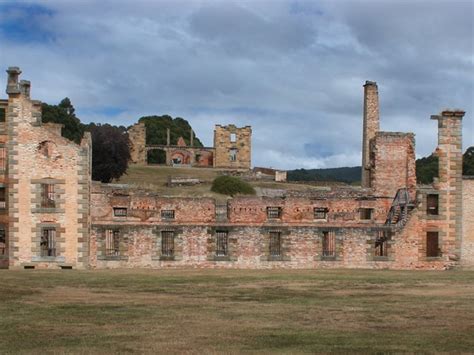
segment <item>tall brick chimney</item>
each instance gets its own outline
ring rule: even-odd
[[[362,187],[370,187],[370,140],[375,137],[376,134],[379,130],[379,111],[378,88],[376,82],[366,81],[364,88],[363,129],[362,165],[362,170],[361,183]]]

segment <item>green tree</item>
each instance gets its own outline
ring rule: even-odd
[[[108,124],[101,125],[91,124],[88,127],[91,133],[92,141],[92,179],[100,182],[108,183],[126,173],[128,167],[128,163],[130,159],[130,145],[128,135],[119,128]]]
[[[62,132],[62,136],[71,140],[79,144],[83,136],[84,130],[84,126],[76,116],[75,114],[75,110],[69,98],[65,97],[58,105],[51,105],[44,103],[42,105],[42,122],[52,122],[56,123],[63,124]]]
[[[466,151],[463,156],[463,174],[465,175],[474,176],[474,146],[470,146]]]

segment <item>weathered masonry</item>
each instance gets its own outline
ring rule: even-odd
[[[167,131],[167,145],[146,145],[146,128],[144,122],[138,122],[129,129],[128,132],[131,142],[131,162],[138,165],[147,165],[147,153],[154,150],[159,150],[165,152],[165,165],[183,165],[195,167],[209,167],[242,170],[247,170],[251,168],[251,137],[252,131],[250,126],[239,128],[234,125],[221,126],[216,124],[214,132],[214,147],[194,147],[193,142],[194,133],[191,129],[190,136],[190,146],[187,146],[183,138],[181,136],[176,145],[170,145],[170,130]]]
[[[329,187],[311,192],[288,192],[284,197],[234,197],[223,205],[210,198],[170,198],[148,191],[90,181],[91,143],[87,134],[79,146],[61,137],[59,125],[41,123],[40,103],[29,98],[30,83],[19,79],[20,69],[8,68],[7,100],[0,100],[0,266],[12,268],[106,268],[129,267],[168,268],[177,267],[240,268],[342,268],[441,269],[465,266],[474,268],[474,178],[462,176],[462,123],[464,112],[460,110],[445,110],[431,117],[438,125],[438,141],[436,152],[439,158],[439,175],[432,185],[417,185],[415,170],[415,143],[413,133],[379,132],[378,92],[376,83],[367,81],[364,92],[363,187]],[[250,131],[231,132],[234,128],[217,128],[213,162],[218,161],[217,144],[225,151],[235,146],[228,134],[235,133],[250,143]]]

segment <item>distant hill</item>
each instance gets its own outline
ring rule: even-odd
[[[361,175],[361,166],[355,167],[328,168],[324,169],[302,169],[290,170],[287,175],[288,181],[335,181],[339,182],[352,183],[360,181]]]
[[[323,169],[298,169],[288,171],[288,181],[332,181],[350,183],[354,183],[360,181],[361,175],[361,166],[356,167],[347,167]],[[417,182],[421,184],[428,184],[432,183],[434,177],[438,176],[438,158],[431,154],[430,156],[422,158],[416,160],[416,166]],[[463,156],[463,175],[474,175],[474,146],[467,148]]]

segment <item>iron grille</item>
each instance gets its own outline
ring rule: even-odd
[[[335,232],[333,231],[325,231],[324,233],[323,231],[322,242],[322,255],[325,256],[330,257],[334,257],[336,254],[336,243]]]
[[[314,219],[327,219],[327,211],[329,211],[325,208],[314,208]]]
[[[172,220],[170,219],[175,219],[175,210],[161,210],[161,218],[163,219]]]
[[[281,256],[281,233],[279,232],[270,232],[269,250],[270,256],[275,257]]]
[[[174,256],[174,232],[172,231],[162,231],[161,234],[161,255],[166,256]]]
[[[106,246],[106,256],[119,256],[120,254],[120,234],[118,230],[106,230],[105,236]]]
[[[6,168],[6,148],[4,147],[0,147],[0,170],[5,170]]]
[[[114,211],[114,216],[119,217],[126,217],[127,215],[127,208],[119,207],[117,207],[113,209]]]
[[[41,207],[48,208],[55,208],[55,188],[54,184],[42,184],[42,198]]]
[[[4,226],[0,226],[0,255],[6,255],[6,232]]]
[[[41,240],[40,244],[41,256],[44,257],[52,257],[56,256],[56,232],[55,228],[44,228],[42,232]]]
[[[216,255],[219,256],[227,256],[228,254],[228,235],[227,231],[217,231],[216,234]]]
[[[271,219],[277,219],[281,217],[281,207],[267,207],[267,217]]]

